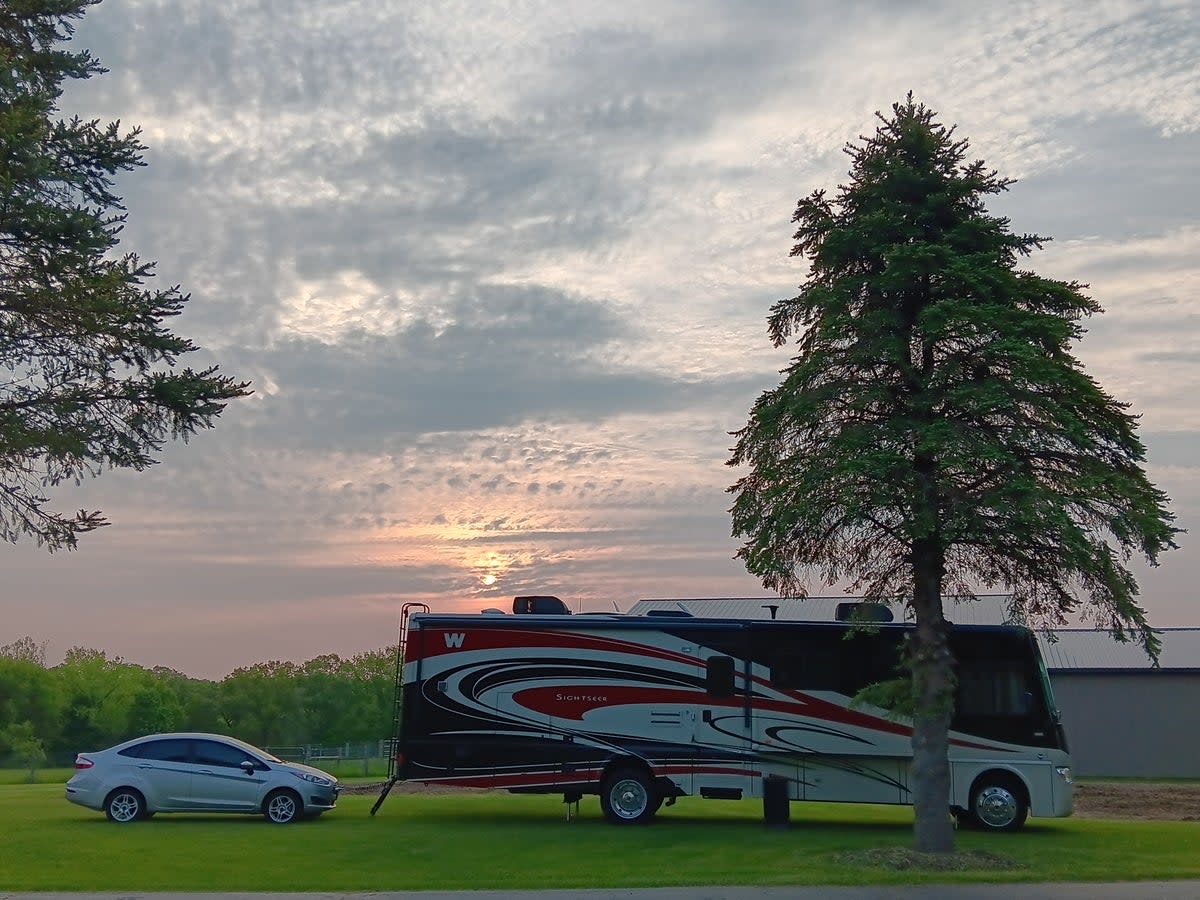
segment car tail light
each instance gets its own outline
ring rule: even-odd
[[[93,761],[82,755],[77,755],[74,766],[76,770],[90,769],[94,765]]]

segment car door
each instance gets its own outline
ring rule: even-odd
[[[130,756],[128,763],[137,773],[149,807],[156,811],[177,811],[191,808],[191,784],[192,776],[191,753],[191,739],[169,738],[149,741],[136,747],[136,757],[132,753],[124,754]]]
[[[210,739],[196,739],[194,743],[194,761],[191,790],[194,808],[221,811],[252,811],[259,801],[267,770],[265,765],[237,746]],[[254,765],[249,771],[242,764],[248,761]]]

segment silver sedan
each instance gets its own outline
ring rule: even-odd
[[[305,816],[313,817],[334,807],[340,790],[336,777],[310,766],[285,762],[263,750],[232,737],[200,733],[150,734],[101,751],[80,753],[75,761],[75,774],[66,784],[66,800],[88,808],[104,811],[112,822],[125,823],[147,818],[159,812],[227,812],[262,813],[269,823],[286,824]]]

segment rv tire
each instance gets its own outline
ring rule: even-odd
[[[614,824],[642,824],[651,820],[661,805],[662,798],[648,772],[637,768],[625,767],[613,770],[605,779],[601,788],[601,804],[605,817]]]
[[[972,788],[970,805],[966,819],[970,826],[982,831],[1007,832],[1019,830],[1024,824],[1029,812],[1029,803],[1025,789],[1018,779],[1008,773],[990,772],[979,777]]]

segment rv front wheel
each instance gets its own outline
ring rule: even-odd
[[[661,804],[661,800],[648,773],[638,769],[627,768],[614,770],[603,783],[601,794],[601,805],[607,819],[616,824],[637,824],[650,821]]]
[[[997,773],[983,776],[976,782],[971,795],[970,824],[983,831],[1015,831],[1023,827],[1029,812],[1029,804],[1022,785],[1012,776]]]

